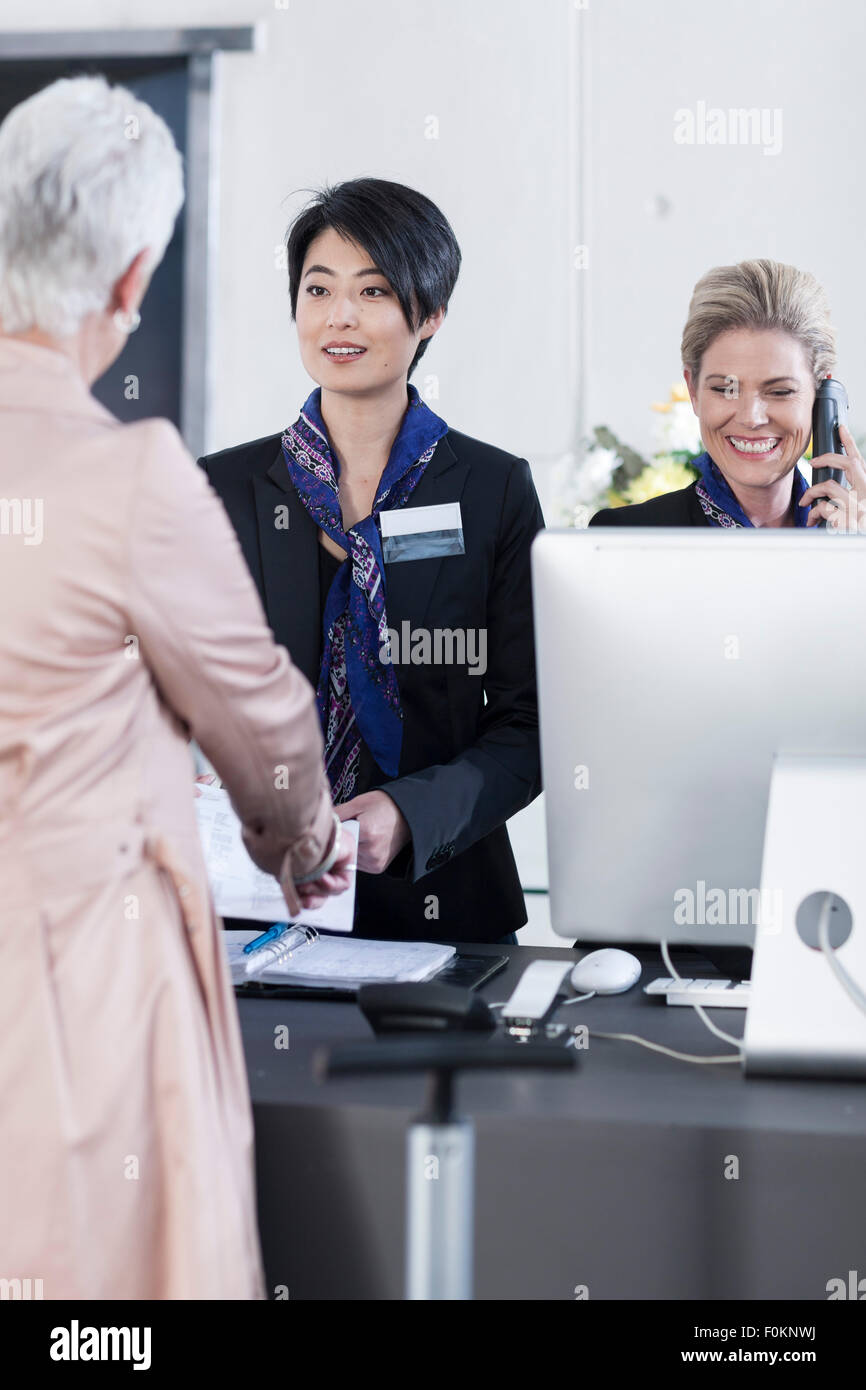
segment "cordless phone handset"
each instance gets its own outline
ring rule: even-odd
[[[839,424],[847,426],[849,405],[846,390],[840,381],[829,375],[821,382],[817,391],[813,408],[812,427],[812,459],[831,453],[840,454],[844,452],[839,433]],[[842,485],[845,480],[845,470],[829,467],[813,468],[812,481],[813,486],[832,480]],[[820,527],[826,527],[826,521],[822,519],[816,524]]]

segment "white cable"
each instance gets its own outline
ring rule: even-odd
[[[593,1029],[588,1029],[589,1036],[609,1039],[630,1041],[679,1060],[699,1064],[740,1063],[740,1054],[731,1055],[709,1056],[682,1053],[632,1034],[600,1032]]]
[[[832,907],[833,893],[827,893],[819,916],[818,929],[819,944],[831,970],[857,1007],[866,1013],[866,995],[858,984],[853,980],[837,958],[836,953],[829,940],[829,918]]]
[[[720,1030],[707,1016],[701,1006],[694,1004],[692,1006],[710,1031],[724,1041],[732,1043],[736,1049],[735,1055],[706,1056],[694,1054],[686,1054],[632,1034],[603,1032],[593,1029],[587,1029],[588,1036],[616,1040],[629,1041],[678,1060],[696,1064],[719,1064],[740,1063],[742,1056],[742,1041]],[[676,980],[681,979],[671,962],[666,941],[661,941],[660,946],[665,965],[672,977]],[[584,1002],[597,994],[596,990],[588,993],[563,1000],[558,1007]],[[504,1007],[504,1003],[495,1003],[488,1005],[491,1009]]]
[[[689,1001],[690,1005],[695,1011],[710,1032],[722,1040],[731,1043],[737,1050],[737,1058],[731,1060],[739,1060],[743,1055],[743,1044],[742,1039],[726,1033],[713,1023],[699,1004]],[[681,978],[673,966],[669,955],[667,942],[663,940],[659,943],[664,963],[670,975],[677,981],[681,981]]]
[[[604,1032],[594,1029],[587,1029],[588,1036],[613,1040],[629,1041],[675,1059],[695,1064],[725,1064],[740,1063],[743,1053],[743,1041],[721,1030],[709,1018],[701,1005],[690,1004],[710,1032],[733,1045],[736,1050],[734,1055],[707,1056],[683,1053],[633,1034]],[[818,927],[819,944],[834,974],[858,1007],[866,1013],[866,994],[850,976],[838,960],[829,940],[828,925],[833,895],[828,893],[821,911]],[[660,944],[662,958],[670,976],[677,981],[682,980],[671,960],[667,942],[663,940]],[[594,991],[588,994],[564,1000],[560,1006],[582,1002],[596,995]]]
[[[718,1029],[706,1017],[700,1006],[694,1006],[702,1017],[707,1026],[724,1040],[733,1042],[737,1049],[735,1055],[709,1056],[683,1053],[632,1034],[602,1032],[595,1029],[587,1029],[588,1036],[616,1040],[629,1041],[678,1060],[699,1064],[740,1063],[741,1057],[741,1043]],[[676,979],[680,978],[674,969],[667,953],[667,944],[662,941],[661,946],[666,965],[671,975]],[[596,990],[587,994],[564,1000],[561,1006],[582,1002],[595,996]]]

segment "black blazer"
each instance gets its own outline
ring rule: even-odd
[[[494,941],[527,922],[521,886],[504,822],[536,797],[541,789],[530,577],[530,545],[544,522],[527,461],[451,430],[440,441],[408,504],[413,507],[460,501],[465,553],[390,563],[384,567],[388,626],[401,634],[404,620],[414,629],[487,629],[487,671],[473,676],[467,666],[394,664],[405,718],[399,777],[380,781],[405,816],[413,838],[382,875],[357,874],[355,933],[371,937],[457,941]],[[321,641],[319,628],[318,529],[292,486],[278,433],[198,460],[231,518],[275,637],[314,686],[318,684]]]
[[[589,526],[710,526],[709,521],[701,506],[696,493],[696,481],[687,487],[645,502],[616,508],[606,508],[596,513],[589,521]]]

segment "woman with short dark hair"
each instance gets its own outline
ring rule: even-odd
[[[323,190],[294,220],[287,239],[290,298],[304,367],[318,385],[286,431],[201,460],[230,514],[277,637],[317,687],[328,777],[341,817],[358,817],[360,832],[355,931],[360,935],[405,939],[494,940],[508,936],[527,919],[505,822],[540,791],[529,550],[543,520],[527,461],[458,433],[426,405],[408,379],[444,319],[460,266],[460,249],[446,217],[425,195],[398,184],[367,177]]]

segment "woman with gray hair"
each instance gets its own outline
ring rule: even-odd
[[[0,128],[0,585],[5,600],[0,630],[0,1090],[3,1136],[0,1158],[0,1278],[40,1278],[45,1298],[250,1298],[264,1294],[253,1188],[251,1113],[236,1010],[195,828],[189,737],[195,738],[227,786],[256,863],[279,877],[291,913],[347,886],[351,843],[331,810],[313,691],[272,637],[225,511],[167,420],[121,425],[88,390],[121,351],[183,200],[181,162],[165,122],[127,91],[87,77],[56,82],[13,110]]]
[[[847,454],[812,459],[812,466],[843,468],[850,488],[829,481],[811,489],[797,466],[809,445],[814,398],[821,379],[831,373],[835,363],[835,335],[823,289],[810,273],[765,258],[711,269],[696,284],[682,340],[684,374],[706,452],[695,462],[702,476],[686,488],[635,505],[601,510],[589,525],[760,527],[814,526],[823,518],[832,529],[857,530],[866,495],[866,468],[849,431],[840,425],[840,435]]]

